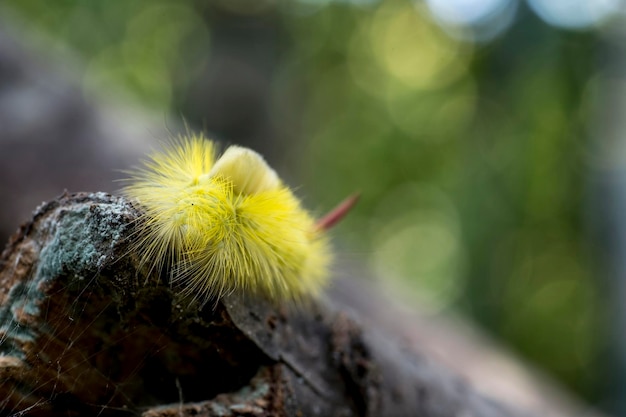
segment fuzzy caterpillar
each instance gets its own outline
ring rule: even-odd
[[[164,266],[169,266],[171,273],[171,283],[179,286],[183,292],[200,300],[216,299],[227,293],[238,291],[263,296],[274,302],[301,302],[317,295],[326,284],[331,256],[328,240],[324,233],[324,223],[317,223],[297,198],[259,154],[247,148],[231,146],[217,159],[215,144],[201,136],[182,137],[160,153],[155,153],[138,169],[131,173],[130,184],[123,189],[124,194],[138,201],[144,211],[134,249],[139,254],[142,263],[159,270]],[[336,213],[322,221],[330,224],[336,220]]]

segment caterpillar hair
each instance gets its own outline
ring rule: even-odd
[[[166,265],[170,273],[170,282],[180,288],[182,292],[204,302],[237,291],[264,297],[272,301],[298,303],[317,296],[327,283],[331,253],[326,229],[343,216],[356,199],[352,198],[319,222],[304,209],[301,202],[257,152],[243,147],[231,146],[218,158],[215,144],[199,134],[172,141],[162,152],[152,154],[141,167],[131,172],[130,184],[123,189],[125,195],[137,201],[143,210],[133,250],[139,254],[142,264],[158,271]]]

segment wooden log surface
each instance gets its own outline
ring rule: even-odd
[[[303,310],[277,308],[262,301],[233,294],[212,305],[198,306],[167,285],[167,271],[153,275],[138,267],[138,260],[128,247],[139,212],[126,200],[103,193],[63,195],[37,209],[33,217],[11,239],[0,260],[0,407],[3,415],[23,415],[266,416],[527,416],[533,413],[508,407],[476,393],[468,384],[441,365],[403,347],[399,341],[382,335],[373,328],[364,328],[353,318],[323,300]]]

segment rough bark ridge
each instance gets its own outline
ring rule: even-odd
[[[167,286],[167,270],[158,275],[138,268],[138,261],[127,248],[139,212],[125,200],[102,193],[66,195],[37,209],[32,219],[14,235],[0,258],[0,415],[45,415],[241,416],[515,416],[528,415],[489,400],[473,392],[463,381],[424,357],[403,350],[398,343],[378,335],[374,329],[364,329],[348,315],[333,310],[322,302],[301,311],[278,309],[261,301],[229,296],[214,305],[199,306],[177,295],[177,289]]]

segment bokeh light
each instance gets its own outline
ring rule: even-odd
[[[466,25],[477,24],[489,18],[505,8],[511,0],[426,0],[430,9],[437,17],[446,22],[456,24],[464,24]]]
[[[376,208],[371,227],[371,239],[374,243],[371,261],[378,276],[384,276],[392,289],[394,296],[404,298],[405,302],[419,300],[423,307],[433,311],[448,307],[456,301],[464,289],[465,265],[465,257],[459,220],[455,205],[443,190],[434,188],[430,185],[408,183],[399,186],[384,194]],[[415,283],[408,292],[404,284],[408,279]]]
[[[528,0],[529,5],[540,17],[548,23],[560,27],[574,29],[583,29],[601,23],[612,15],[619,11],[622,4],[619,0]]]
[[[513,24],[519,4],[519,0],[427,0],[426,3],[430,12],[434,18],[448,34],[455,38],[470,42],[485,42],[495,38],[506,30]]]

